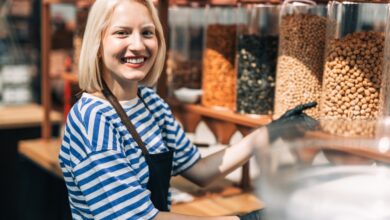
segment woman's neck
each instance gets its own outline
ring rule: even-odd
[[[138,85],[138,83],[136,82],[130,82],[120,83],[117,81],[104,79],[108,87],[114,95],[119,101],[124,101],[133,99],[137,97]]]

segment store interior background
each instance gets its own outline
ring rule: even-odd
[[[1,180],[1,189],[3,197],[1,201],[2,219],[71,219],[67,198],[66,190],[63,180],[46,171],[26,157],[17,152],[18,141],[39,138],[42,132],[40,125],[34,127],[10,129],[4,127],[0,131],[1,144],[0,151],[0,167],[3,172]],[[40,5],[42,0],[1,0],[0,7],[0,108],[10,106],[20,106],[30,103],[42,104],[41,89],[41,10]],[[68,68],[73,56],[73,38],[75,34],[76,22],[76,9],[73,4],[51,4],[51,27],[52,31],[50,59],[50,68],[52,109],[62,113],[64,106],[64,81],[60,75]],[[205,156],[227,146],[219,142],[204,122],[200,122],[194,133],[188,133],[188,137],[193,141],[209,147],[200,147],[201,154]],[[202,194],[212,194],[212,191],[220,191],[222,187],[230,184],[235,185],[241,181],[241,168],[228,175],[226,179],[205,189],[198,188],[194,185],[189,184],[192,191],[197,191]],[[57,138],[61,132],[61,124],[53,124],[51,134]],[[234,143],[241,139],[243,134],[236,132],[229,142]],[[251,176],[258,176],[258,171],[256,165],[253,160],[251,170]],[[177,198],[189,199],[185,193]],[[76,93],[78,88],[74,85],[71,92]],[[201,45],[193,45],[202,49],[202,42],[197,42]],[[174,39],[180,41],[180,35]],[[205,13],[200,10],[199,15]],[[71,97],[73,102],[76,97]]]
[[[43,127],[39,124],[33,126],[13,128],[0,127],[0,168],[2,172],[0,186],[2,198],[0,204],[0,219],[71,219],[65,186],[63,180],[34,162],[29,158],[18,152],[18,146],[21,140],[28,140],[42,137]],[[41,4],[43,0],[0,0],[0,109],[11,106],[20,106],[30,103],[42,104],[42,34],[42,11]],[[62,74],[75,68],[74,48],[75,44],[74,38],[77,34],[77,9],[73,4],[50,4],[51,49],[49,62],[50,70],[50,89],[51,109],[61,113],[69,110],[69,104],[77,100],[74,95],[79,91],[76,84],[66,84]],[[241,132],[236,131],[228,138],[222,135],[222,138],[216,135],[203,120],[187,133],[192,141],[199,144],[201,153],[205,156],[242,139],[245,129]],[[170,7],[168,14],[168,25],[178,29],[168,31],[170,48],[182,50],[188,43],[182,35],[186,26],[185,19],[172,19],[172,15],[180,17],[183,12],[174,7]],[[220,181],[205,189],[196,188],[191,184],[190,191],[213,196],[213,192],[220,193],[227,185],[240,186],[244,174],[241,167],[227,176],[226,180]],[[204,34],[195,33],[200,37],[197,41],[193,41],[191,47],[195,51],[185,51],[192,56],[198,57],[200,61],[204,46]],[[60,137],[63,123],[64,115],[60,115],[58,120],[50,125],[50,137]],[[376,17],[384,16],[380,13],[375,15],[362,11],[358,18],[372,24]],[[254,179],[260,175],[256,162],[252,158],[249,171],[250,179]],[[361,22],[354,13],[350,13],[349,19],[343,25],[347,27],[353,27],[355,23]],[[204,32],[202,25],[203,21],[204,9],[200,8],[198,13],[193,16],[198,18],[196,26]],[[256,202],[239,211],[249,211],[259,207]],[[166,86],[167,96],[173,96],[175,87]],[[168,60],[167,65],[168,73],[174,67],[175,63]],[[172,51],[168,52],[171,57],[181,59]],[[271,120],[270,116],[263,120],[262,126]],[[65,95],[65,90],[71,93],[70,97]],[[243,204],[237,204],[235,208],[246,206]],[[168,76],[168,81],[176,81]],[[231,214],[236,214],[237,210],[232,210]],[[200,84],[190,85],[196,88]],[[225,131],[230,132],[228,125]],[[195,68],[190,71],[200,71]],[[249,125],[254,127],[256,123]]]

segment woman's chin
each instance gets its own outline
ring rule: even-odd
[[[142,73],[132,73],[130,74],[124,74],[123,77],[125,80],[137,81],[136,82],[143,80],[146,76],[146,74]]]

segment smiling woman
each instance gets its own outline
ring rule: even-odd
[[[236,169],[248,160],[256,148],[264,147],[267,143],[283,134],[281,125],[290,122],[297,122],[307,118],[302,111],[313,106],[305,105],[289,112],[270,126],[257,129],[238,143],[202,159],[198,150],[189,140],[184,131],[174,117],[168,105],[151,89],[147,87],[154,85],[162,70],[165,59],[165,46],[161,24],[151,0],[96,0],[90,11],[87,23],[79,61],[80,88],[85,91],[69,112],[64,132],[59,159],[68,191],[72,214],[74,219],[196,219],[205,219],[203,217],[186,216],[169,212],[171,198],[169,190],[171,175],[181,175],[200,186],[204,186]],[[256,212],[239,218],[245,220],[254,219],[260,214]],[[210,217],[206,219],[238,219],[238,216],[225,216],[223,217]],[[297,123],[293,130],[298,130],[302,123]]]

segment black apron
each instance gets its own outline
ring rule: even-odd
[[[168,195],[170,184],[173,157],[173,153],[172,149],[167,152],[156,154],[149,154],[145,145],[135,128],[116,98],[102,79],[103,87],[102,91],[104,95],[114,108],[121,119],[122,123],[124,124],[131,135],[141,149],[144,156],[149,169],[149,180],[147,184],[147,188],[151,193],[151,200],[153,204],[158,210],[163,211],[169,211],[168,206]],[[138,92],[139,97],[151,114],[152,114],[148,107],[141,96]]]

